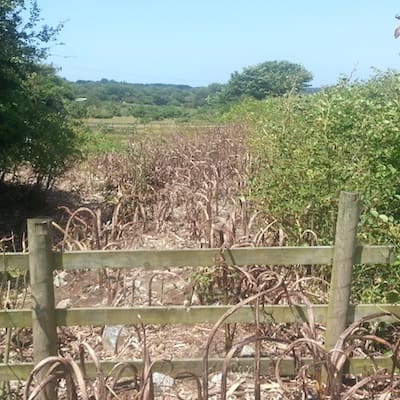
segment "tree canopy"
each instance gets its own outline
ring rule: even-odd
[[[44,64],[47,56],[47,47],[56,37],[60,27],[53,28],[46,26],[38,28],[40,18],[38,8],[35,1],[26,4],[24,0],[0,0],[0,165],[0,174],[2,178],[8,172],[23,164],[29,164],[35,172],[38,182],[50,181],[58,174],[64,171],[70,159],[76,156],[78,140],[64,104],[65,88],[61,79],[57,77],[53,68]],[[23,16],[29,14],[27,22]]]
[[[222,93],[224,100],[233,100],[245,97],[251,97],[259,100],[273,96],[280,96],[292,91],[299,91],[307,87],[307,83],[313,79],[312,74],[301,65],[285,61],[268,61],[257,65],[244,68],[242,72],[235,72],[231,74],[231,77]]]

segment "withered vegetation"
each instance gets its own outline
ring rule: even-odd
[[[311,304],[327,302],[327,285],[325,273],[315,274],[311,265],[303,270],[285,266],[254,265],[241,268],[223,264],[224,249],[236,247],[285,246],[287,238],[284,227],[271,215],[257,208],[247,184],[263,161],[254,158],[247,149],[246,125],[233,124],[183,131],[146,132],[132,137],[126,151],[94,154],[75,167],[56,186],[57,191],[47,192],[47,208],[55,229],[55,250],[66,250],[217,247],[221,249],[221,260],[213,267],[194,272],[190,270],[145,272],[103,269],[97,276],[87,271],[70,273],[66,288],[56,289],[57,301],[69,299],[72,305],[107,305],[228,304],[233,306],[215,325],[194,328],[174,327],[139,326],[121,328],[114,349],[106,349],[104,343],[104,327],[59,328],[60,356],[44,360],[35,367],[25,387],[25,399],[35,399],[50,384],[58,381],[60,398],[73,399],[151,399],[155,398],[202,399],[356,399],[393,399],[399,396],[398,362],[399,326],[372,323],[366,318],[351,325],[342,335],[333,351],[328,353],[323,346],[324,327],[315,322]],[[306,305],[308,321],[303,324],[261,323],[258,313],[253,327],[224,323],[227,317],[245,305],[254,305],[257,311],[262,304]],[[184,358],[190,350],[191,356],[203,358],[201,377],[188,373],[174,377],[174,385],[162,388],[154,383],[153,360]],[[32,360],[30,329],[1,329],[0,341],[4,362]],[[1,308],[23,308],[29,306],[29,288],[26,276],[2,274],[0,290]],[[356,355],[371,359],[389,353],[393,356],[390,370],[379,370],[363,379],[356,377],[339,382],[340,373],[346,371],[347,361]],[[255,373],[231,373],[229,367],[231,359],[239,355],[246,346],[251,348]],[[6,231],[0,242],[0,248],[7,251],[27,249],[22,228],[20,233]],[[114,358],[143,360],[143,368],[139,370],[131,364],[120,363],[109,375],[102,370],[99,359]],[[270,357],[276,360],[275,374],[260,376],[260,357]],[[211,355],[225,358],[220,376],[211,375],[207,364]],[[281,367],[288,355],[293,357],[297,368],[291,380],[281,374]],[[299,234],[299,240],[310,245],[318,243],[318,239],[312,230]],[[9,397],[22,392],[22,386],[3,384],[3,393]],[[89,378],[86,366],[89,359],[95,366],[95,378]],[[306,357],[311,360],[307,365],[303,361]]]

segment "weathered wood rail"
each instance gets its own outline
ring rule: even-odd
[[[221,256],[221,249],[104,251],[72,252],[59,253],[51,251],[51,226],[49,220],[28,220],[29,253],[7,253],[0,255],[0,272],[16,269],[30,272],[32,288],[32,310],[0,310],[0,328],[33,327],[34,363],[47,356],[55,355],[56,326],[110,325],[115,324],[175,324],[180,325],[213,324],[232,307],[228,306],[186,306],[103,308],[84,308],[54,309],[53,270],[65,270],[95,268],[133,268],[152,269],[214,266]],[[223,250],[223,256],[225,265],[245,266],[250,265],[331,265],[333,269],[328,305],[316,305],[312,307],[316,322],[327,325],[327,347],[331,348],[346,325],[360,318],[375,312],[385,311],[394,315],[384,317],[388,320],[395,319],[395,314],[400,314],[400,305],[351,305],[349,301],[352,267],[358,264],[388,264],[394,260],[394,248],[387,246],[356,246],[356,231],[359,209],[359,196],[352,193],[342,193],[339,205],[339,213],[335,241],[335,246],[309,247],[240,248]],[[260,310],[261,322],[269,323],[276,322],[293,323],[307,320],[307,306],[264,305]],[[202,359],[183,359],[170,361],[158,361],[153,370],[175,375],[185,370],[201,375]],[[33,367],[33,363],[0,364],[0,381],[26,379]],[[352,359],[349,372],[366,373],[377,366],[390,366],[392,360],[388,357],[371,360]],[[254,323],[256,316],[255,306],[244,306],[231,315],[224,323]],[[295,374],[295,361],[288,359],[281,364],[282,373],[289,376]],[[235,358],[232,363],[233,369],[241,367],[252,367],[252,358]],[[267,373],[273,370],[275,363],[273,359],[261,358],[261,370]],[[224,359],[209,359],[210,369],[220,369]],[[118,361],[102,361],[103,370],[107,373]],[[94,365],[88,365],[88,375],[95,375]],[[134,365],[141,366],[141,360],[131,360]]]
[[[110,250],[76,251],[61,253],[54,253],[51,268],[53,270],[99,269],[104,268],[131,268],[158,269],[176,267],[202,267],[215,265],[215,259],[219,257],[221,253],[220,249],[208,249],[155,250]],[[334,246],[316,246],[314,247],[279,247],[257,248],[243,248],[225,249],[223,253],[226,265],[235,265],[239,266],[254,265],[333,265]],[[389,246],[357,246],[354,255],[354,264],[385,264],[391,262],[394,254],[394,248]],[[0,257],[0,272],[11,270],[29,271],[29,253],[2,253]]]

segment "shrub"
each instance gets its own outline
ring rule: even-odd
[[[393,72],[377,73],[369,82],[351,82],[344,78],[336,85],[313,95],[299,96],[291,94],[281,98],[271,99],[262,102],[248,101],[232,108],[227,118],[245,118],[252,127],[251,146],[262,162],[252,181],[251,195],[263,204],[266,209],[285,224],[292,240],[299,240],[306,228],[316,232],[320,244],[332,242],[336,217],[337,201],[341,190],[358,192],[362,195],[363,209],[360,226],[360,240],[376,243],[392,243],[396,245],[400,242],[400,145],[400,75]],[[390,286],[396,284],[397,280],[392,273],[385,274],[385,287],[390,290]],[[373,271],[369,270],[368,276],[362,279],[374,280]],[[379,288],[383,282],[376,282]]]

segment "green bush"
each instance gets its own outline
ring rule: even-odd
[[[400,75],[393,72],[377,73],[371,81],[352,83],[344,79],[336,85],[313,95],[303,96],[292,95],[263,101],[247,101],[232,108],[227,118],[246,119],[252,128],[251,146],[260,160],[260,166],[252,180],[250,187],[251,196],[257,200],[286,226],[292,241],[299,241],[304,231],[310,229],[318,236],[320,244],[332,243],[339,194],[341,190],[360,192],[362,196],[363,208],[360,226],[360,240],[375,244],[390,243],[398,245],[400,239]],[[380,279],[375,284],[382,289],[367,293],[369,300],[375,300],[394,288],[398,281],[394,272],[382,270]],[[360,282],[375,282],[374,269],[358,268],[355,273]],[[366,296],[365,287],[359,287],[356,291],[360,299]]]

